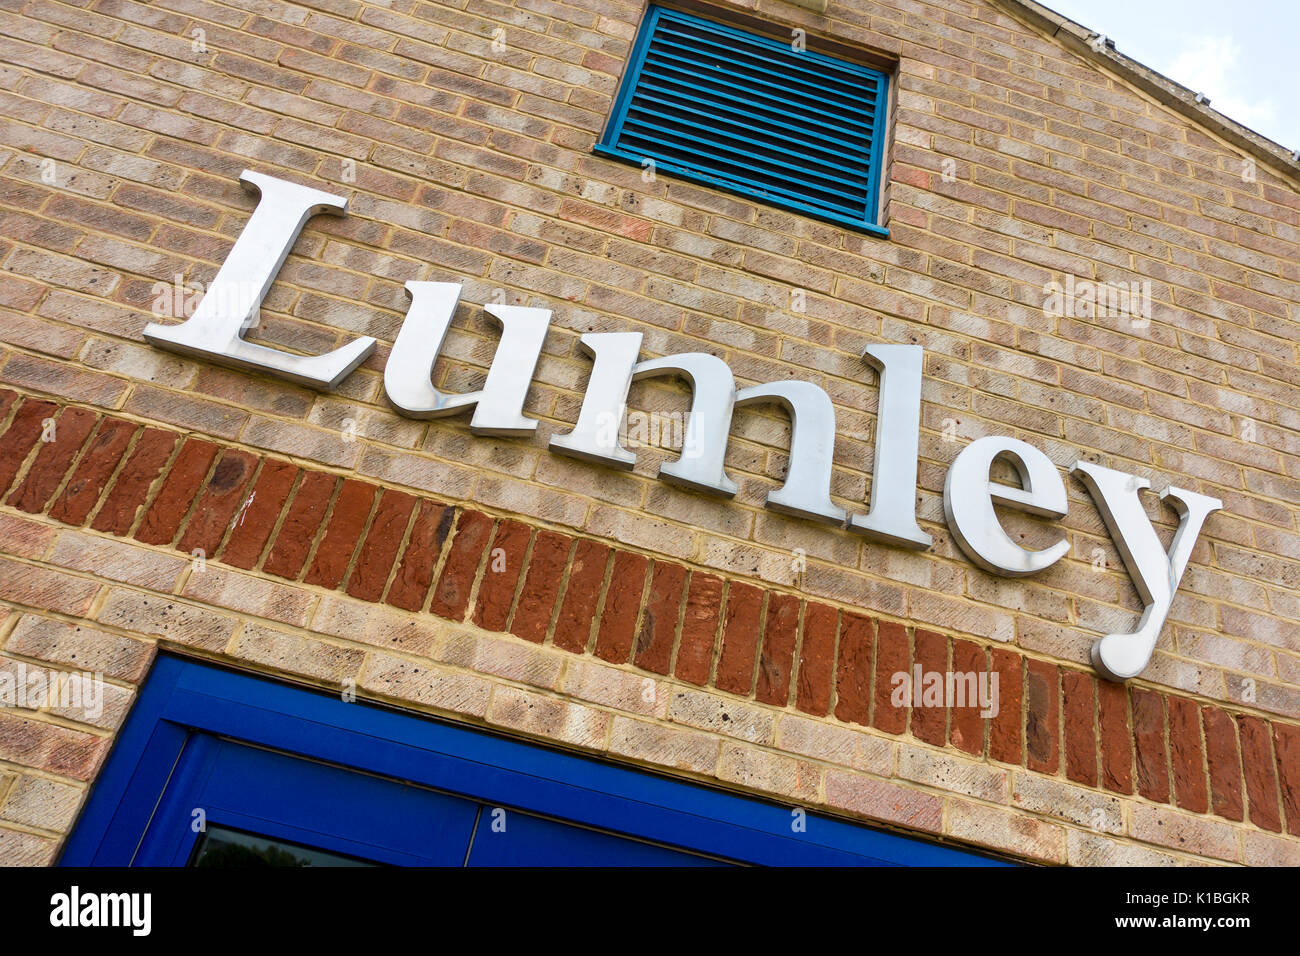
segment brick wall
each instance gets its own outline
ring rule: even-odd
[[[11,0],[0,15],[0,667],[102,670],[111,694],[97,723],[58,709],[0,709],[0,861],[51,861],[160,645],[333,688],[355,679],[359,694],[828,811],[1052,863],[1300,863],[1300,375],[1300,194],[1287,175],[1245,155],[989,2],[831,0],[824,17],[776,0],[717,5],[778,32],[805,27],[811,44],[897,60],[886,241],[592,156],[644,5],[638,2],[256,3]],[[763,495],[784,477],[788,423],[772,410],[738,410],[726,465],[742,490],[724,503],[652,479],[671,450],[643,449],[633,473],[617,473],[547,453],[546,438],[573,425],[589,366],[576,341],[587,330],[642,331],[647,354],[704,349],[725,358],[743,384],[795,376],[820,383],[837,403],[836,498],[859,506],[869,491],[876,382],[858,355],[872,341],[925,346],[919,513],[934,549],[916,554],[762,510]],[[1094,505],[1071,478],[1068,557],[1043,575],[1014,580],[984,574],[958,552],[942,519],[942,476],[968,440],[988,433],[1025,438],[1063,467],[1078,456],[1220,497],[1226,506],[1207,523],[1149,669],[1126,687],[1097,681],[1086,658],[1097,635],[1134,626],[1141,606]],[[375,355],[329,396],[158,351],[141,339],[163,282],[209,282],[253,206],[236,179],[248,167],[350,196],[350,215],[311,221],[268,298],[252,340],[317,353],[362,333],[381,340]],[[489,301],[544,305],[556,313],[527,407],[542,423],[536,439],[473,438],[464,418],[422,422],[397,417],[382,399],[382,368],[406,307],[403,281],[464,281],[463,307],[435,374],[447,391],[475,388],[495,346],[478,306]],[[893,706],[888,677],[913,666],[998,673],[1001,711]],[[1043,286],[1071,275],[1094,282],[1151,281],[1152,322],[1045,315]],[[680,412],[687,393],[668,382],[635,384],[633,407]],[[1008,517],[1011,532],[1047,539],[1042,521]],[[1151,498],[1166,541],[1176,518]]]

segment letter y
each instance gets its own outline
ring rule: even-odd
[[[1116,682],[1137,676],[1148,664],[1199,533],[1208,515],[1223,507],[1220,500],[1172,486],[1161,494],[1179,514],[1180,522],[1167,555],[1142,505],[1138,490],[1151,487],[1148,480],[1095,464],[1076,460],[1071,470],[1086,485],[1117,547],[1145,607],[1137,630],[1128,634],[1110,634],[1093,643],[1091,658],[1100,675]]]

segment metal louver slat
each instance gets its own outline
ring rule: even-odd
[[[707,37],[665,32],[660,41],[660,45],[665,48],[718,54],[729,60],[741,61],[748,68],[766,69],[774,65],[786,67],[785,74],[791,82],[803,84],[815,90],[823,89],[828,84],[836,84],[844,92],[852,92],[865,85],[871,86],[871,78],[848,75],[837,75],[832,72],[805,67],[800,64],[774,64],[771,56],[751,50],[739,45],[728,45]]]
[[[706,183],[829,220],[887,235],[875,222],[888,80],[880,71],[691,15],[652,6],[642,27],[609,127],[596,149],[600,153]]]
[[[694,99],[643,78],[637,93],[638,100],[656,104],[661,108],[668,108],[702,117],[714,116],[719,122],[728,123],[749,130],[777,137],[792,134],[802,137],[808,148],[830,156],[839,155],[842,151],[844,139],[831,134],[824,123],[811,128],[792,125],[788,120],[772,118],[742,104],[716,102],[711,105],[712,113],[700,108]],[[855,141],[863,145],[870,145],[870,136],[862,136]]]
[[[827,107],[825,94],[818,95],[815,91],[797,88],[783,75],[774,80],[753,70],[742,71],[729,64],[713,58],[702,60],[685,57],[674,51],[662,49],[651,49],[643,75],[657,75],[660,69],[676,70],[695,82],[710,82],[729,90],[727,95],[756,96],[794,112],[803,112],[835,120],[846,125],[867,129],[869,125],[853,115],[842,115],[835,112],[833,106]]]
[[[664,11],[670,14],[662,23],[661,28],[666,34],[708,36],[710,30],[716,31],[720,25],[678,14],[674,16],[672,11]],[[824,75],[838,75],[850,78],[861,77],[872,79],[877,71],[832,57],[823,57],[816,68]],[[760,54],[769,53],[774,47],[789,48],[789,44],[775,41],[765,37],[737,30],[732,32],[731,42],[734,49],[746,49]]]
[[[723,144],[726,148],[744,147],[763,157],[775,152],[770,138],[760,136],[763,131],[748,127],[744,127],[722,117],[712,117],[713,128],[700,122],[708,123],[700,111],[693,116],[680,115],[685,111],[679,109],[661,108],[652,103],[641,103],[636,117],[628,120],[657,128],[668,127],[669,134],[682,127],[689,133],[693,141],[707,145],[712,142]],[[821,150],[829,155],[818,156],[807,154],[799,157],[797,169],[804,166],[810,174],[836,181],[860,178],[865,181],[865,173],[855,166],[856,157],[851,153],[834,150]],[[781,162],[787,162],[792,158],[782,151]]]
[[[788,101],[774,97],[768,98],[763,91],[738,86],[717,78],[693,76],[681,72],[672,66],[662,70],[643,72],[638,89],[664,89],[683,100],[711,108],[730,109],[759,120],[768,119],[785,123],[802,123],[804,129],[815,135],[826,133],[842,139],[869,138],[869,132],[861,128],[853,129],[838,123],[835,117],[824,114],[815,117],[816,123],[810,127],[805,116],[793,115]]]
[[[722,186],[727,186],[746,173],[746,169],[736,164],[727,162],[724,157],[682,153],[678,154],[663,154],[662,158],[656,161],[658,167],[666,171],[686,174]],[[784,204],[797,205],[811,212],[823,211],[834,212],[840,208],[841,202],[836,198],[825,199],[816,190],[781,186],[779,177],[770,177],[762,181],[751,179],[751,186],[744,192],[769,201],[780,201]],[[641,142],[633,135],[633,142]]]

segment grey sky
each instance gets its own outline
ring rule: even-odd
[[[1300,0],[1238,0],[1228,4],[1206,0],[1040,0],[1043,4],[1115,41],[1116,49],[1211,99],[1211,107],[1291,150],[1300,149],[1300,48]]]

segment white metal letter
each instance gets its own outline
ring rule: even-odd
[[[736,406],[761,402],[774,402],[783,406],[790,415],[791,433],[786,480],[782,487],[768,493],[765,506],[781,512],[843,526],[846,518],[846,511],[832,502],[830,492],[835,434],[835,414],[831,400],[824,390],[810,382],[791,380],[762,384],[740,390],[736,397]]]
[[[1171,486],[1160,495],[1177,511],[1180,521],[1167,554],[1142,506],[1138,490],[1151,487],[1148,480],[1091,463],[1076,461],[1070,470],[1081,479],[1095,502],[1145,606],[1136,632],[1108,635],[1094,642],[1090,655],[1098,672],[1109,680],[1122,681],[1140,674],[1149,661],[1205,519],[1223,506],[1221,500]]]
[[[521,414],[552,314],[547,309],[488,304],[483,308],[503,329],[482,389],[452,396],[432,386],[432,369],[442,348],[461,290],[460,284],[419,281],[405,282],[412,301],[385,368],[385,391],[391,403],[404,414],[418,418],[432,418],[455,414],[472,406],[475,410],[469,427],[473,434],[524,437],[536,430],[538,422]]]
[[[319,356],[302,356],[245,341],[241,335],[252,320],[307,220],[320,212],[345,212],[347,199],[245,169],[239,177],[244,187],[260,191],[259,202],[191,318],[177,325],[148,324],[144,330],[144,338],[155,346],[239,368],[268,372],[305,385],[326,390],[334,388],[371,353],[377,341],[371,337],[360,337],[337,349]]]
[[[638,363],[633,370],[633,380],[673,373],[685,378],[691,383],[692,399],[682,450],[678,460],[661,465],[658,476],[670,482],[730,497],[738,491],[735,482],[726,474],[723,466],[736,394],[734,376],[723,360],[707,353],[696,352],[671,355]]]
[[[555,452],[580,459],[623,469],[631,469],[635,463],[635,455],[622,446],[619,437],[629,389],[642,342],[642,332],[586,333],[579,338],[581,347],[594,358],[588,385],[575,427],[570,432],[553,435],[548,447]]]
[[[873,473],[869,511],[866,515],[854,514],[850,520],[849,529],[906,547],[923,548],[930,546],[933,540],[916,522],[916,492],[923,354],[922,346],[872,345],[865,349],[863,357],[877,370],[880,384],[876,425]]]
[[[1064,517],[1068,508],[1066,490],[1056,467],[1041,451],[1022,441],[1003,436],[988,436],[976,440],[962,450],[950,467],[945,480],[944,505],[947,522],[956,542],[975,564],[988,571],[1006,576],[1024,576],[1042,571],[1056,562],[1069,550],[1068,542],[1063,540],[1043,550],[1029,551],[1013,542],[1002,527],[994,509],[994,502],[1028,513],[1053,518]],[[1019,475],[1021,488],[993,482],[989,478],[990,465],[999,458],[1012,463]]]

